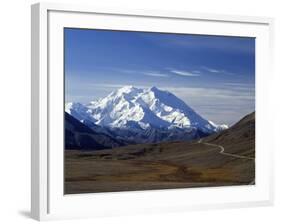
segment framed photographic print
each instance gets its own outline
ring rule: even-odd
[[[32,5],[32,217],[41,220],[63,218],[91,217],[154,212],[181,211],[192,209],[270,205],[273,200],[272,142],[268,127],[271,123],[269,99],[272,73],[271,58],[273,19],[264,18],[179,12],[109,9],[99,9],[92,7],[41,3]]]

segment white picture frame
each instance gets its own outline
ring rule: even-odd
[[[113,9],[104,9],[88,6],[43,3],[39,3],[31,6],[32,20],[32,132],[31,207],[32,218],[39,220],[45,220],[67,218],[93,217],[158,212],[184,211],[194,209],[200,209],[270,205],[273,203],[273,148],[270,134],[266,131],[271,122],[269,99],[272,74],[273,18],[223,15],[183,12]],[[74,27],[145,31],[165,31],[197,34],[251,36],[256,38],[256,156],[256,184],[252,186],[242,186],[168,190],[146,191],[73,195],[63,195],[63,146],[62,142],[63,102],[63,27]]]

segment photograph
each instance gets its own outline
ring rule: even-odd
[[[122,30],[89,29],[64,27],[64,107],[62,111],[64,115],[64,194],[73,194],[193,188],[255,185],[255,37],[206,35],[181,33],[168,33]]]

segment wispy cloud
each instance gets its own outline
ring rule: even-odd
[[[237,87],[233,86],[230,88],[218,88],[184,87],[166,87],[162,87],[161,89],[167,90],[173,93],[185,102],[201,115],[206,118],[211,120],[217,123],[225,123],[231,125],[235,123],[246,114],[247,114],[255,110],[255,88],[246,88],[242,89],[238,85]]]
[[[198,73],[193,73],[188,71],[176,70],[170,70],[171,73],[181,76],[190,77],[197,77],[201,75]]]
[[[202,70],[203,69],[209,72],[214,73],[224,73],[225,71],[226,70],[221,70],[208,67],[202,66]]]
[[[241,89],[237,87],[238,88],[228,88],[230,89],[217,88],[185,87],[164,87],[162,88],[178,95],[180,98],[184,99],[195,98],[201,101],[201,103],[204,102],[209,102],[208,98],[209,99],[220,100],[230,100],[230,98],[232,102],[235,100],[239,101],[242,100],[253,100],[254,98],[254,89],[245,89],[241,91]]]
[[[161,78],[165,78],[169,77],[169,74],[157,71],[146,70],[140,69],[127,69],[117,68],[113,70],[120,72],[121,73],[136,75],[141,75],[155,77]]]
[[[232,82],[224,82],[223,85],[228,86],[239,87],[243,87],[254,88],[255,83],[254,82],[252,83],[246,83]]]
[[[221,73],[225,71],[223,70],[219,70],[208,68],[210,69],[205,69],[208,70],[209,72],[216,73]]]
[[[166,78],[171,76],[172,75],[176,75],[186,77],[197,77],[201,76],[202,72],[199,70],[183,70],[172,68],[167,68],[163,71],[155,71],[139,69],[130,69],[116,68],[112,70],[114,70],[119,72],[120,73],[130,74],[135,75],[141,75],[155,77],[162,78]]]
[[[90,87],[100,88],[102,89],[106,89],[110,88],[111,89],[116,89],[121,88],[125,85],[123,84],[108,84],[100,83],[102,84],[96,83],[92,83],[94,84],[90,84]]]
[[[120,73],[133,74],[138,74],[143,71],[135,69],[131,69],[117,68],[113,68],[115,69],[111,69]]]
[[[120,84],[109,84],[99,83],[95,83],[89,84],[90,88],[94,88],[93,87],[96,89],[112,91],[116,90],[125,86],[131,86],[131,85],[138,88],[149,88],[152,86],[146,85],[134,85],[133,83],[129,83],[128,81],[128,83]]]
[[[225,70],[223,69],[212,68],[210,67],[202,66],[201,68],[206,71],[212,73],[226,75],[233,75],[233,73]]]
[[[142,72],[143,74],[147,76],[158,77],[169,77],[169,75],[168,74],[153,72]]]

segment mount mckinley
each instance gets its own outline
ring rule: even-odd
[[[88,128],[106,138],[114,139],[118,142],[124,144],[154,143],[166,141],[185,140],[190,140],[203,137],[220,131],[226,129],[227,125],[217,125],[212,122],[205,119],[198,114],[184,102],[170,92],[161,90],[155,87],[142,89],[131,86],[125,86],[96,101],[93,101],[86,105],[74,102],[66,103],[65,108],[66,113],[79,121]]]

